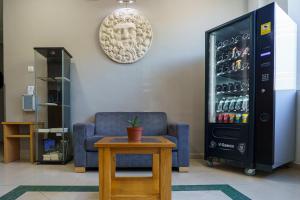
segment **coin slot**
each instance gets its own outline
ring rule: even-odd
[[[265,62],[261,63],[261,67],[267,67],[271,66],[271,62],[269,61],[267,62]]]
[[[242,133],[240,128],[221,127],[220,127],[213,129],[213,135],[215,138],[230,139],[237,139],[241,137],[241,133]]]

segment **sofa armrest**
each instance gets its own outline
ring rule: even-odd
[[[188,167],[189,165],[189,154],[190,150],[189,139],[189,125],[184,123],[179,123],[175,124],[170,124],[168,127],[168,134],[173,136],[177,137],[178,145],[177,143],[178,155],[178,161],[179,167]]]
[[[88,137],[90,137],[94,136],[95,132],[95,125],[91,123],[77,123],[73,125],[73,134],[74,154],[74,163],[75,167],[86,167],[86,153],[85,142]]]

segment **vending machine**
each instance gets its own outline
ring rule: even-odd
[[[244,168],[247,175],[254,175],[256,170],[270,171],[294,160],[295,152],[296,118],[296,61],[297,39],[297,26],[290,18],[275,2],[266,6],[212,29],[206,32],[206,87],[205,132],[205,159],[211,167],[215,161],[221,162]]]

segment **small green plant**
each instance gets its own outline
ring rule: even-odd
[[[137,116],[133,119],[132,120],[128,120],[128,124],[129,123],[131,128],[135,128],[139,127],[140,122]]]

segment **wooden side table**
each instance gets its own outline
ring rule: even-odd
[[[34,163],[34,123],[32,122],[2,122],[3,127],[4,139],[4,162],[7,163],[15,161],[20,159],[20,138],[24,138],[29,140],[30,148],[30,162]],[[28,133],[20,133],[20,130],[23,125],[23,127],[27,126],[28,130]]]
[[[136,200],[140,199],[159,200],[171,200],[171,186],[172,164],[172,149],[176,145],[163,137],[157,136],[152,137],[143,137],[142,141],[140,142],[129,143],[127,137],[105,137],[96,143],[95,142],[95,147],[97,147],[99,152],[99,200]],[[116,154],[152,154],[153,161],[152,166],[152,177],[115,177],[116,167]]]

